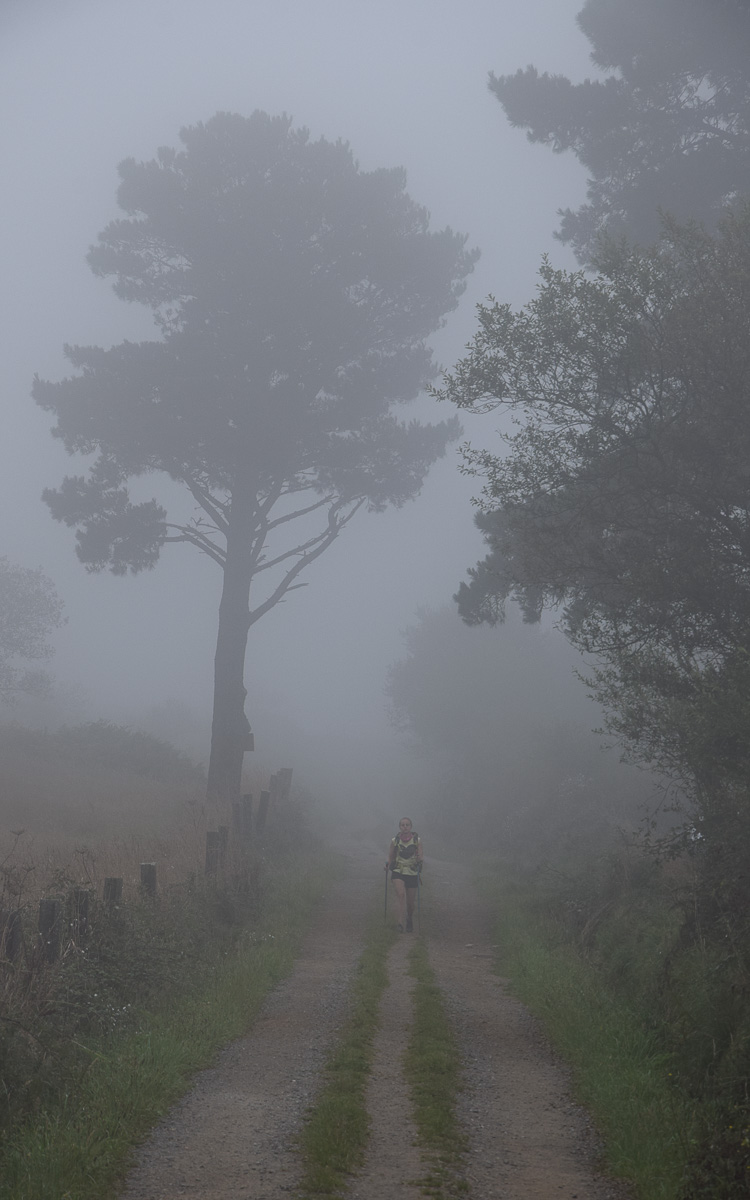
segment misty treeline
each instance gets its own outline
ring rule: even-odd
[[[386,687],[392,723],[418,746],[420,768],[415,797],[429,812],[434,832],[450,841],[476,847],[479,838],[483,851],[531,868],[563,857],[581,862],[590,854],[607,849],[622,830],[636,830],[654,790],[650,776],[621,766],[617,753],[602,754],[601,739],[591,728],[603,719],[576,675],[581,659],[556,629],[525,624],[514,606],[502,631],[469,628],[456,619],[455,607],[420,611],[417,621],[405,631],[405,656],[390,668]]]
[[[485,479],[478,524],[490,550],[458,592],[459,611],[467,623],[498,623],[511,599],[531,623],[551,609],[571,644],[590,657],[589,683],[606,712],[608,726],[633,756],[680,784],[685,820],[670,833],[672,850],[694,852],[708,876],[715,909],[750,921],[750,886],[745,867],[750,846],[750,761],[746,735],[750,707],[750,198],[739,192],[745,161],[750,57],[742,70],[735,51],[750,40],[750,10],[737,4],[623,5],[607,0],[589,0],[578,20],[594,45],[593,61],[617,73],[591,87],[600,100],[588,107],[589,86],[538,78],[533,70],[490,83],[515,122],[522,123],[517,86],[551,117],[553,95],[578,96],[564,117],[581,136],[568,142],[586,163],[588,140],[612,134],[629,100],[645,123],[629,128],[630,153],[645,145],[628,178],[645,186],[658,166],[664,200],[685,211],[693,196],[670,171],[681,155],[705,183],[694,195],[697,214],[705,217],[709,189],[715,228],[661,213],[661,236],[649,245],[626,239],[613,211],[630,212],[637,233],[652,228],[636,223],[634,202],[604,151],[597,159],[598,179],[606,179],[610,208],[602,202],[583,256],[591,269],[557,270],[544,259],[536,294],[519,312],[495,300],[480,306],[478,328],[467,354],[445,378],[440,394],[465,412],[503,414],[502,453],[466,450],[465,467]],[[713,172],[714,140],[733,148],[732,171]],[[691,136],[700,100],[705,128]],[[712,10],[712,37],[703,41],[708,7]],[[657,196],[644,207],[658,221]],[[673,31],[672,53],[658,56]]]
[[[245,705],[244,666],[249,629],[295,587],[304,569],[328,549],[357,512],[401,505],[418,493],[429,468],[459,431],[455,417],[434,425],[400,419],[398,407],[414,399],[436,371],[427,339],[455,306],[477,255],[452,230],[430,231],[427,211],[407,196],[403,170],[361,171],[348,145],[312,139],[288,119],[257,112],[248,118],[225,113],[181,132],[182,150],[162,148],[152,162],[122,162],[118,200],[125,216],[110,223],[88,255],[93,272],[113,279],[118,297],[150,308],[160,337],[150,342],[65,349],[76,374],[59,382],[34,381],[34,397],[57,420],[53,431],[70,453],[95,456],[87,476],[72,476],[44,494],[53,516],[76,529],[77,554],[88,570],[122,574],[152,568],[167,543],[189,545],[222,570],[208,792],[211,801],[229,803],[239,795],[244,752],[253,746]],[[158,499],[130,499],[132,481],[159,473],[182,486],[184,502],[169,513]]]
[[[50,638],[53,631],[63,623],[64,606],[52,581],[39,569],[26,568],[10,562],[6,557],[0,557],[0,700],[10,705],[23,695],[47,695],[51,686],[51,679],[43,667],[29,664],[47,661],[54,654]]]
[[[647,244],[659,235],[660,212],[701,221],[714,228],[726,202],[750,192],[750,93],[747,64],[750,57],[750,24],[747,0],[587,0],[576,20],[591,45],[591,60],[603,77],[574,84],[564,76],[538,72],[532,65],[509,76],[491,76],[490,86],[512,124],[527,130],[528,140],[549,146],[556,153],[572,151],[588,172],[588,202],[575,211],[562,210],[558,238],[571,245],[580,261],[591,264],[602,233]]]
[[[468,625],[498,625],[517,607],[529,626],[514,638],[461,627],[453,613],[425,613],[408,634],[407,656],[390,673],[389,696],[396,720],[419,737],[443,776],[437,809],[449,825],[451,801],[481,848],[503,840],[511,855],[529,839],[530,862],[554,850],[567,861],[594,826],[604,840],[632,806],[584,731],[588,717],[571,669],[580,656],[609,733],[634,761],[660,776],[679,811],[649,834],[651,856],[622,854],[582,876],[557,864],[567,892],[552,894],[557,916],[617,987],[649,998],[652,1029],[683,1063],[677,1086],[713,1105],[696,1137],[684,1197],[746,1195],[750,1139],[750,752],[750,7],[745,0],[588,0],[578,18],[600,77],[580,83],[527,68],[489,82],[507,117],[534,141],[576,156],[589,172],[588,203],[562,213],[558,237],[575,251],[581,270],[559,270],[545,259],[535,297],[519,310],[494,299],[479,307],[476,337],[436,394],[467,414],[491,414],[501,426],[499,451],[467,451],[465,466],[485,481],[478,518],[489,552],[458,591],[459,612]],[[88,570],[121,574],[153,568],[168,542],[191,546],[223,572],[208,790],[217,801],[235,798],[250,732],[245,710],[244,662],[249,628],[292,590],[359,510],[404,504],[460,429],[455,417],[432,426],[401,419],[400,411],[437,372],[427,340],[456,306],[476,256],[459,233],[430,230],[427,212],[408,197],[402,170],[361,172],[348,146],[310,138],[285,117],[221,115],[181,131],[182,148],[120,165],[119,217],[102,232],[88,259],[95,274],[112,279],[118,297],[150,309],[158,335],[150,342],[67,349],[74,374],[60,382],[35,381],[34,394],[69,453],[93,458],[92,468],[44,494],[53,516],[76,530],[78,556]],[[54,595],[39,576],[26,582],[42,604],[42,631],[61,619]],[[154,473],[181,486],[173,512],[143,490]],[[534,627],[550,611],[571,646]]]
[[[687,1133],[681,1197],[745,1196],[750,1165],[750,750],[750,6],[737,0],[588,1],[578,18],[602,77],[579,84],[528,69],[489,82],[511,121],[557,152],[571,150],[589,170],[588,204],[563,214],[559,238],[573,247],[582,269],[559,270],[545,257],[534,297],[520,309],[493,299],[479,306],[476,336],[436,393],[466,413],[495,415],[500,450],[465,450],[465,469],[484,481],[477,520],[489,550],[457,593],[459,612],[468,625],[499,625],[516,606],[531,626],[549,612],[584,662],[589,687],[604,712],[605,727],[632,760],[656,773],[671,811],[667,825],[652,825],[639,849],[614,854],[577,875],[563,838],[556,881],[539,884],[555,934],[584,952],[657,1034],[674,1068],[672,1077],[695,1115]],[[408,682],[426,625],[391,678],[391,690],[415,729],[421,716]]]

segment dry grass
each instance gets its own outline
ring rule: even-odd
[[[60,891],[61,883],[94,888],[100,894],[105,876],[123,877],[126,898],[138,889],[140,862],[156,862],[160,890],[203,870],[206,830],[232,824],[230,812],[206,809],[203,771],[159,741],[107,725],[107,745],[101,747],[95,737],[81,738],[79,729],[54,733],[0,725],[0,909],[21,907],[50,892]],[[243,778],[243,787],[257,798],[269,785],[268,776],[252,770]],[[127,753],[117,755],[117,732],[121,732]]]

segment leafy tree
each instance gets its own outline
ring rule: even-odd
[[[71,452],[97,455],[87,477],[74,476],[44,495],[54,517],[77,528],[78,556],[90,571],[137,572],[154,566],[165,543],[178,542],[199,550],[224,571],[216,655],[209,795],[226,800],[237,794],[249,727],[244,711],[244,660],[249,629],[295,586],[302,571],[326,550],[362,506],[375,512],[415,497],[430,466],[458,433],[455,420],[433,425],[399,421],[393,406],[413,399],[435,372],[427,339],[455,306],[476,256],[451,229],[430,233],[427,212],[407,196],[403,170],[361,171],[346,144],[310,140],[306,130],[294,130],[289,119],[256,112],[249,118],[225,113],[181,132],[183,150],[161,149],[153,162],[123,161],[118,199],[127,216],[108,225],[88,257],[95,274],[114,277],[116,295],[151,308],[162,338],[138,344],[66,349],[77,374],[58,383],[35,381],[34,396],[58,420],[54,432]],[[194,511],[168,513],[158,499],[130,500],[129,481],[160,472],[181,485]]]
[[[527,129],[529,140],[547,145],[557,152],[572,150],[590,174],[587,203],[576,211],[563,211],[559,237],[571,244],[581,261],[589,262],[601,231],[649,243],[658,235],[659,209],[715,225],[725,201],[750,192],[750,10],[745,0],[588,0],[576,20],[592,45],[591,60],[607,77],[575,85],[563,75],[540,74],[532,65],[509,76],[491,76],[490,85],[512,124]]]
[[[50,679],[43,670],[29,668],[28,663],[51,658],[53,650],[48,640],[51,631],[62,624],[63,605],[51,580],[38,569],[31,569],[12,564],[4,556],[0,560],[0,698],[7,703],[12,702],[22,694],[41,694],[49,689]]]
[[[501,409],[514,414],[516,429],[505,436],[506,454],[471,453],[469,467],[488,476],[480,521],[491,551],[458,592],[460,610],[468,622],[501,621],[506,600],[515,597],[533,622],[545,606],[558,610],[562,627],[575,646],[598,657],[593,684],[610,713],[610,723],[637,754],[689,783],[701,832],[718,844],[743,811],[749,822],[750,759],[746,734],[750,711],[750,205],[724,220],[716,237],[697,227],[668,223],[661,243],[651,250],[614,245],[601,254],[598,277],[554,270],[545,262],[537,296],[520,313],[497,303],[483,307],[470,353],[446,379],[444,395],[475,412]]]

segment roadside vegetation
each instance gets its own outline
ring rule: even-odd
[[[274,814],[274,872],[265,874],[261,843],[251,844],[209,878],[204,872],[205,822],[189,804],[171,837],[153,833],[80,848],[70,855],[26,847],[26,835],[19,836],[0,861],[0,910],[19,912],[24,939],[12,958],[0,956],[0,1193],[1,1200],[44,1200],[49,1197],[101,1200],[114,1193],[131,1160],[132,1148],[188,1086],[194,1071],[208,1064],[219,1048],[248,1029],[267,991],[290,970],[313,906],[326,890],[331,855],[306,836],[303,853],[300,813]],[[35,927],[39,894],[68,896],[77,888],[87,891],[90,901],[85,930],[65,911],[60,957],[49,963]],[[87,748],[77,769],[84,778],[92,739],[106,761],[95,766],[119,779],[120,794],[126,795],[130,768],[116,769],[112,761],[134,747],[140,764],[150,761],[139,738],[107,726],[100,735],[90,730],[63,739],[66,750]],[[155,898],[139,893],[134,877],[144,856],[157,861],[158,889]],[[123,901],[107,906],[101,899],[102,876],[117,873],[124,878]],[[152,746],[152,778],[170,759],[168,747]],[[185,771],[186,763],[175,756],[174,770]]]
[[[442,996],[429,963],[427,945],[421,937],[415,944],[410,957],[411,973],[415,980],[413,1021],[405,1058],[406,1075],[410,1084],[419,1143],[424,1149],[429,1168],[425,1176],[419,1182],[424,1194],[438,1200],[464,1195],[469,1191],[461,1175],[468,1147],[466,1136],[458,1121],[456,1110],[457,1097],[461,1087],[460,1058],[454,1034],[445,1011]]]
[[[500,971],[511,978],[517,993],[542,1020],[554,1044],[573,1066],[577,1096],[592,1113],[602,1137],[607,1168],[632,1183],[641,1200],[736,1200],[747,1195],[750,1175],[750,1125],[746,1083],[750,1070],[750,961],[740,917],[725,913],[722,931],[710,923],[702,894],[702,875],[689,855],[661,862],[637,849],[624,847],[589,863],[542,869],[523,880],[509,874],[486,884],[496,903]]]
[[[389,950],[397,936],[393,928],[382,926],[379,889],[377,907],[371,921],[351,989],[350,1015],[325,1069],[323,1084],[307,1117],[301,1138],[303,1177],[298,1193],[302,1197],[336,1197],[345,1193],[349,1176],[363,1164],[369,1132],[369,1122],[365,1100],[367,1083],[372,1067],[374,1038],[378,1027],[380,999],[388,981],[386,962]]]
[[[373,1043],[379,1024],[380,999],[388,983],[387,956],[397,936],[394,930],[381,924],[379,898],[366,937],[351,989],[350,1015],[325,1070],[323,1084],[306,1120],[301,1140],[304,1175],[297,1194],[304,1198],[339,1197],[346,1194],[352,1173],[364,1164],[369,1132],[366,1091],[373,1063]],[[456,1100],[460,1085],[460,1062],[457,1047],[430,964],[425,941],[417,939],[410,956],[410,972],[415,980],[413,1017],[404,1057],[404,1068],[412,1099],[415,1123],[428,1167],[426,1174],[414,1183],[432,1200],[444,1200],[467,1193],[460,1174],[468,1144],[456,1117]]]

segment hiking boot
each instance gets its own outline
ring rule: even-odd
[[[406,932],[412,933],[413,931],[412,919],[408,916],[406,923]]]

